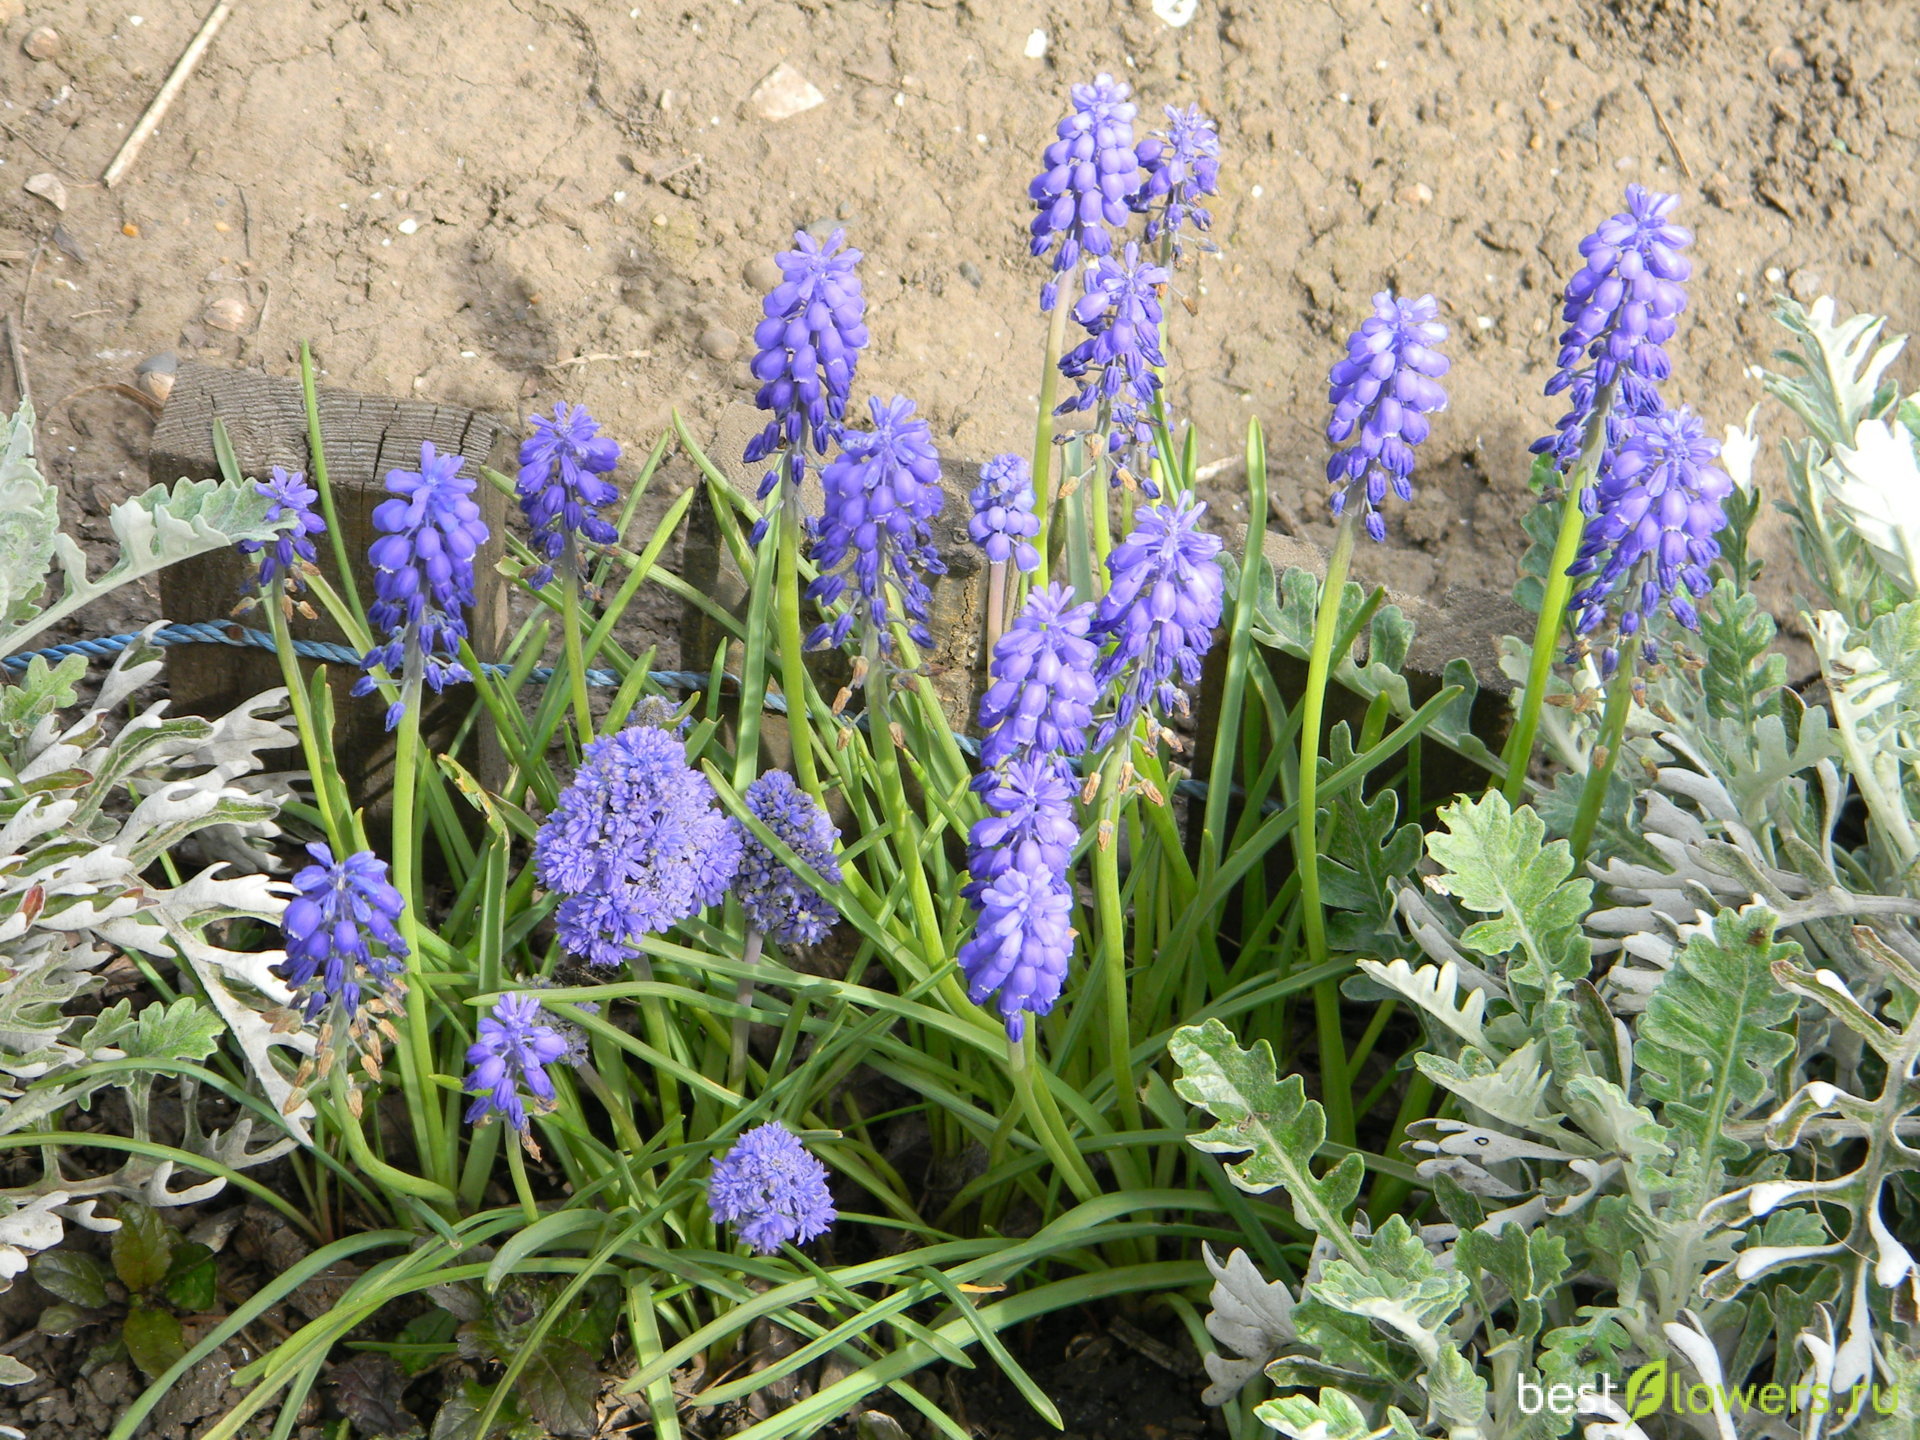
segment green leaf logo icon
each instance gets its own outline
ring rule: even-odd
[[[1658,1412],[1665,1398],[1668,1374],[1666,1361],[1656,1360],[1638,1367],[1628,1378],[1624,1398],[1625,1409],[1632,1420],[1638,1421]]]

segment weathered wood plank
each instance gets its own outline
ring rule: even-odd
[[[317,397],[331,485],[349,556],[364,557],[373,538],[372,511],[386,496],[384,478],[393,468],[418,469],[422,442],[466,458],[468,475],[481,463],[508,466],[512,439],[508,422],[470,409],[321,388]],[[304,402],[298,380],[184,363],[152,439],[149,478],[158,483],[217,476],[212,440],[214,418],[224,421],[243,475],[264,478],[274,465],[311,473]],[[252,695],[283,684],[278,662],[265,651],[211,645],[177,646],[169,653],[168,680],[176,711],[218,715]],[[347,694],[359,671],[330,665],[328,679],[338,717],[333,749],[344,765],[356,803],[384,812],[389,800],[393,753],[378,695],[356,700]],[[221,552],[171,567],[160,575],[162,611],[175,624],[232,620],[248,562],[234,552]],[[491,659],[505,642],[508,620],[506,583],[489,562],[475,566],[476,601],[469,618],[476,654]],[[451,693],[446,701],[427,705],[422,729],[430,744],[449,740],[453,725],[472,700],[470,693]],[[291,627],[296,638],[346,643],[344,633],[323,612],[312,619],[296,616]],[[505,530],[507,498],[483,482],[475,495],[496,538]],[[322,536],[317,546],[321,572],[338,589],[340,579],[331,544]],[[497,747],[486,729],[474,762],[486,772],[496,767]],[[370,573],[355,574],[363,597],[370,598]],[[264,629],[258,613],[239,619]]]

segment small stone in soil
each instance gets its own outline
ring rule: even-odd
[[[742,277],[746,285],[755,292],[766,293],[780,283],[783,277],[777,262],[768,257],[762,256],[749,261],[743,269]]]
[[[22,44],[23,50],[31,59],[42,62],[51,60],[59,54],[62,47],[60,35],[50,27],[40,26],[29,32]]]
[[[717,360],[730,360],[737,354],[739,343],[737,336],[731,331],[723,327],[716,326],[707,329],[699,337],[700,348],[708,355]]]
[[[65,212],[68,202],[68,193],[62,180],[51,172],[42,172],[29,177],[22,187],[29,193],[44,199],[58,211]]]
[[[780,121],[824,104],[825,98],[821,91],[784,60],[753,90],[748,102],[753,110],[767,120]]]
[[[977,289],[983,284],[983,276],[981,270],[975,263],[969,260],[962,260],[958,266],[958,272],[962,279]]]
[[[209,303],[203,313],[203,321],[211,327],[236,334],[245,327],[250,317],[250,310],[246,303],[234,297],[221,297]]]

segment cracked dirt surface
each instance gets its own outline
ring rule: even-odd
[[[978,456],[1027,444],[1041,336],[1024,188],[1071,82],[1107,68],[1134,82],[1146,116],[1191,99],[1220,118],[1224,155],[1215,234],[1224,252],[1182,282],[1198,309],[1173,321],[1174,406],[1199,425],[1203,461],[1226,460],[1211,494],[1230,513],[1245,420],[1267,425],[1281,526],[1322,534],[1323,382],[1339,341],[1381,286],[1438,293],[1454,330],[1453,402],[1422,459],[1423,498],[1393,518],[1394,545],[1368,559],[1412,592],[1450,583],[1508,583],[1531,438],[1549,427],[1555,300],[1579,239],[1634,180],[1680,191],[1698,238],[1693,304],[1676,345],[1671,398],[1695,403],[1717,430],[1760,398],[1746,367],[1774,346],[1769,296],[1828,292],[1910,327],[1920,310],[1912,175],[1920,158],[1920,8],[1887,0],[1656,0],[1199,3],[1190,24],[1172,29],[1143,1],[1102,0],[1060,11],[990,0],[548,3],[543,0],[269,0],[240,7],[128,180],[111,193],[93,184],[210,5],[169,0],[27,0],[0,38],[0,295],[21,326],[49,455],[79,527],[144,480],[146,416],[110,393],[55,403],[160,351],[285,373],[306,337],[332,382],[515,413],[576,398],[638,448],[680,407],[699,430],[752,390],[744,363],[768,256],[799,226],[843,225],[863,251],[873,335],[858,391],[914,395],[951,453]],[[747,97],[783,59],[826,96],[817,108],[776,123],[756,115]],[[21,186],[50,169],[69,187],[64,216]],[[40,24],[60,33],[59,56],[33,62],[21,40]],[[208,323],[208,305],[231,297],[245,305],[238,333]]]

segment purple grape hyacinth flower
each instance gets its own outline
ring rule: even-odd
[[[991,564],[1011,564],[1022,573],[1033,573],[1039,566],[1039,553],[1031,542],[1041,527],[1035,509],[1037,500],[1029,462],[1019,455],[1007,453],[994,456],[981,466],[981,480],[969,496],[973,513],[968,525],[971,539],[982,549]]]
[[[997,1006],[1010,1040],[1017,1042],[1024,1036],[1026,1014],[1049,1014],[1064,986],[1073,948],[1072,893],[1063,874],[1008,867],[982,886],[975,902],[979,911],[973,934],[961,945],[956,961],[968,980],[968,997],[977,1005],[997,994]]]
[[[385,484],[392,497],[376,507],[371,518],[380,535],[370,548],[376,598],[367,615],[372,626],[390,636],[361,661],[367,672],[353,687],[354,696],[372,692],[376,668],[408,685],[422,680],[438,694],[446,685],[471,679],[455,656],[467,630],[463,609],[474,602],[473,560],[490,535],[472,495],[476,481],[458,474],[466,460],[458,455],[439,455],[431,442],[422,443],[420,471],[392,470]],[[405,702],[390,704],[385,721],[389,730],[398,724]]]
[[[568,1057],[570,1047],[568,1037],[546,1019],[546,1013],[534,994],[504,994],[478,1026],[479,1037],[466,1053],[472,1070],[463,1089],[476,1096],[466,1112],[467,1123],[476,1124],[496,1114],[515,1129],[525,1133],[529,1127],[527,1095],[541,1111],[552,1106],[557,1092],[545,1068]]]
[[[1056,583],[1029,595],[1022,610],[994,648],[990,664],[991,682],[980,701],[979,722],[987,734],[981,745],[982,765],[995,768],[1025,751],[1079,755],[1087,748],[1099,688],[1094,675],[1098,648],[1087,638],[1094,608],[1092,604],[1073,605],[1072,587]]]
[[[271,501],[265,517],[269,523],[291,516],[295,522],[271,541],[242,540],[235,545],[240,554],[260,554],[258,573],[252,579],[259,592],[265,594],[279,582],[289,582],[297,589],[305,589],[300,562],[315,564],[317,558],[312,536],[326,532],[325,519],[313,508],[319,498],[317,490],[306,483],[305,473],[272,466],[269,481],[254,481],[254,490]]]
[[[975,902],[986,883],[1011,868],[1065,875],[1080,837],[1073,806],[1079,787],[1068,761],[1056,752],[1029,752],[974,777],[973,786],[990,813],[974,823],[969,836],[969,881],[961,893]]]
[[[1610,678],[1618,667],[1620,647],[1638,638],[1639,655],[1649,664],[1659,663],[1659,647],[1653,624],[1662,604],[1685,629],[1698,630],[1700,619],[1691,599],[1709,594],[1713,584],[1707,569],[1722,553],[1715,535],[1729,523],[1724,504],[1734,488],[1731,479],[1714,465],[1720,449],[1696,416],[1685,408],[1637,418],[1595,488],[1595,508],[1569,576],[1593,578],[1571,597],[1576,631],[1583,641],[1601,632],[1600,670]],[[1617,602],[1619,610],[1608,635],[1608,618]]]
[[[1362,498],[1366,531],[1376,543],[1385,539],[1385,521],[1379,510],[1390,487],[1402,501],[1411,502],[1414,448],[1430,434],[1427,416],[1445,409],[1448,397],[1437,380],[1449,370],[1449,362],[1436,348],[1447,339],[1448,328],[1437,320],[1438,303],[1431,295],[1405,301],[1384,290],[1373,297],[1374,313],[1349,340],[1346,355],[1331,368],[1328,394],[1334,410],[1326,435],[1337,446],[1354,439],[1352,446],[1335,451],[1327,465],[1331,511],[1338,518],[1356,489]]]
[[[710,1212],[716,1225],[734,1225],[741,1239],[759,1255],[774,1255],[784,1243],[803,1244],[826,1232],[837,1218],[825,1167],[785,1125],[772,1120],[742,1134],[725,1156],[714,1162],[709,1189]]]
[[[860,349],[868,345],[864,297],[856,269],[863,252],[844,248],[845,232],[836,228],[824,246],[805,231],[795,233],[795,248],[774,257],[784,277],[763,300],[764,318],[754,332],[756,352],[749,368],[760,385],[754,404],[772,415],[765,429],[746,446],[744,462],[751,465],[778,455],[778,462],[764,475],[757,497],[763,503],[774,494],[784,474],[791,495],[804,481],[808,445],[823,455],[842,426]],[[765,517],[754,526],[751,541],[757,546],[769,523]]]
[[[739,819],[730,820],[741,846],[741,861],[733,885],[751,927],[779,945],[816,945],[840,918],[836,907],[816,891]],[[839,885],[844,875],[834,849],[840,834],[819,802],[802,790],[786,770],[769,770],[750,784],[742,797],[748,810],[826,883]]]
[[[551,418],[535,414],[528,420],[533,433],[519,447],[520,467],[515,495],[533,530],[532,548],[546,561],[529,576],[529,585],[538,590],[552,579],[554,563],[582,539],[598,545],[613,544],[619,533],[599,512],[618,499],[618,489],[603,477],[617,466],[621,452],[618,442],[600,434],[598,424],[584,407],[558,403]]]
[[[1144,175],[1140,188],[1130,199],[1131,208],[1148,216],[1144,237],[1149,245],[1167,235],[1173,259],[1178,260],[1182,253],[1181,231],[1189,225],[1203,233],[1211,226],[1211,213],[1198,202],[1218,192],[1219,139],[1214,122],[1195,105],[1182,110],[1169,105],[1165,110],[1168,128],[1142,140],[1135,150]]]
[[[824,611],[852,589],[849,604],[837,617],[818,626],[807,639],[808,648],[842,644],[857,623],[867,627],[883,655],[891,653],[889,585],[897,588],[911,638],[920,646],[932,643],[924,624],[930,595],[923,575],[945,573],[933,543],[930,522],[942,510],[941,463],[925,420],[914,417],[914,403],[898,396],[889,401],[871,398],[872,431],[840,433],[841,452],[823,469],[824,513],[811,522],[812,556],[820,574],[806,592]]]
[[[1155,703],[1164,714],[1185,714],[1188,704],[1185,692],[1172,682],[1176,672],[1185,685],[1195,685],[1222,614],[1224,583],[1217,557],[1223,542],[1198,527],[1207,506],[1182,493],[1171,502],[1142,506],[1136,512],[1136,526],[1108,556],[1110,586],[1099,602],[1090,636],[1097,644],[1115,643],[1095,674],[1102,691],[1118,687],[1117,713],[1100,728],[1096,743],[1102,747]]]
[[[1160,337],[1164,314],[1158,289],[1171,278],[1165,268],[1141,261],[1138,243],[1128,243],[1122,257],[1104,256],[1089,263],[1085,295],[1074,306],[1073,316],[1089,330],[1088,338],[1061,357],[1061,374],[1078,382],[1078,392],[1056,406],[1056,415],[1105,408],[1107,426],[1106,449],[1111,457],[1133,450],[1132,468],[1150,498],[1157,498],[1157,488],[1144,476],[1145,460],[1153,454],[1152,403],[1161,383],[1156,368],[1165,364]],[[1112,477],[1117,485],[1120,478],[1117,462]]]
[[[1568,393],[1569,407],[1552,434],[1533,442],[1532,453],[1550,455],[1563,473],[1576,461],[1603,387],[1615,387],[1607,418],[1606,450],[1613,451],[1636,417],[1657,413],[1663,408],[1656,387],[1669,377],[1671,365],[1663,347],[1672,337],[1688,301],[1684,285],[1692,268],[1681,252],[1692,243],[1692,232],[1670,222],[1680,198],[1633,184],[1626,187],[1627,210],[1606,220],[1578,246],[1586,264],[1566,284],[1558,369],[1544,390],[1549,395]]]
[[[1059,277],[1078,270],[1083,256],[1101,257],[1112,252],[1112,233],[1128,224],[1128,199],[1138,188],[1140,163],[1135,150],[1133,122],[1137,114],[1129,86],[1102,72],[1092,83],[1072,87],[1072,112],[1056,126],[1057,138],[1044,149],[1042,169],[1028,189],[1038,213],[1031,223],[1031,254],[1041,257],[1058,241],[1052,261],[1053,276],[1041,287],[1041,312],[1052,313],[1058,300]]]
[[[303,992],[302,1007],[308,1022],[317,1021],[337,1005],[350,1022],[360,1009],[367,989],[395,999],[404,991],[404,962],[410,951],[396,925],[404,912],[404,899],[389,880],[387,865],[370,851],[357,852],[337,862],[326,843],[314,842],[305,847],[313,862],[292,876],[297,897],[290,901],[281,920],[287,959],[277,972],[295,992]]]
[[[670,731],[637,724],[587,745],[581,766],[536,837],[533,856],[539,881],[564,897],[556,912],[557,933],[564,948],[596,965],[615,965],[627,958],[647,935],[664,931],[724,898],[741,861],[739,835],[717,808],[712,784],[689,765],[683,742]]]

